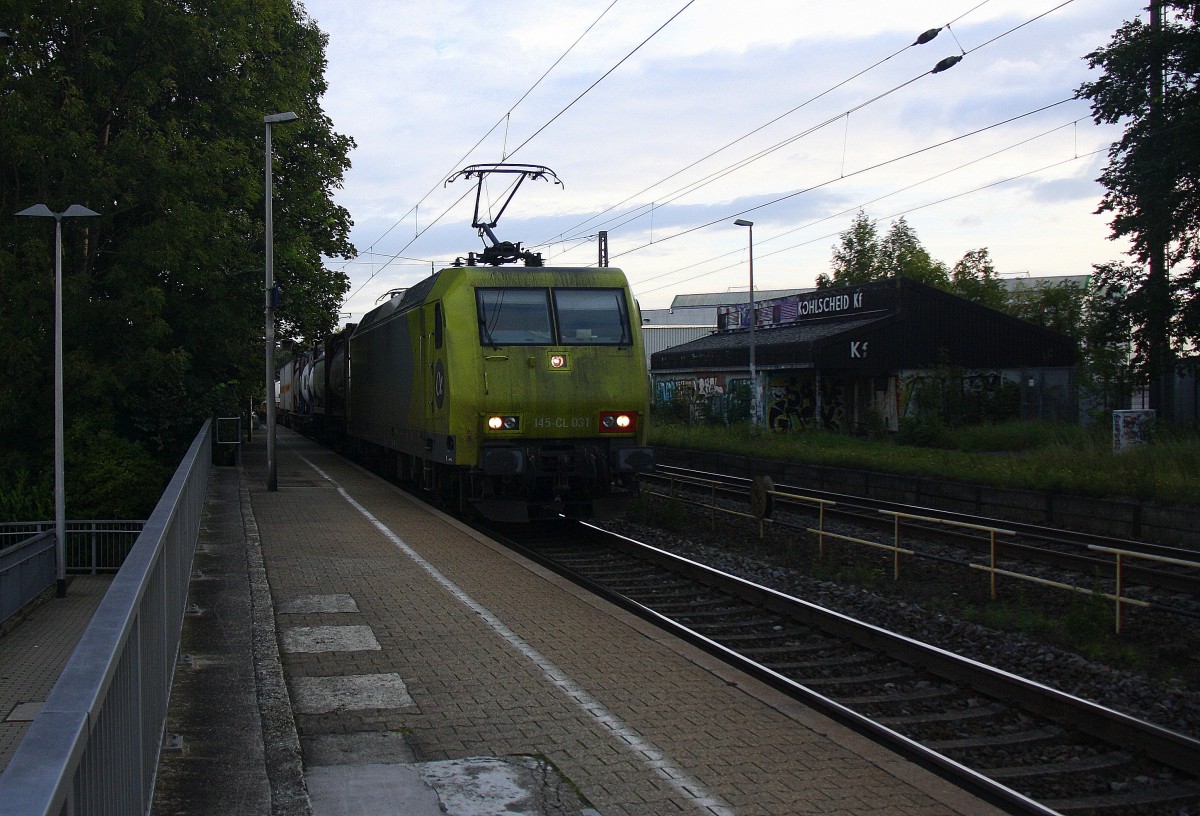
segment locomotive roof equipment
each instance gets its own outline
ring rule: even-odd
[[[485,244],[482,254],[469,253],[465,265],[474,266],[479,262],[493,266],[524,260],[527,267],[542,267],[542,259],[540,254],[521,249],[520,243],[499,241],[493,230],[522,183],[527,179],[540,180],[551,180],[560,186],[564,186],[553,170],[541,165],[501,163],[471,165],[451,175],[444,184],[460,178],[476,178],[476,192],[472,227],[476,228],[480,237],[491,241],[491,245]],[[484,178],[493,174],[517,175],[517,179],[512,185],[498,210],[489,222],[480,217],[480,207]],[[455,262],[456,267],[463,265],[463,260],[459,257]]]

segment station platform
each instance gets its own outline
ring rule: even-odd
[[[298,435],[280,428],[277,449],[278,491],[267,491],[262,437],[246,447],[242,467],[213,470],[191,589],[153,814],[475,815],[588,816],[847,814],[943,816],[1002,812],[922,768],[569,583]]]

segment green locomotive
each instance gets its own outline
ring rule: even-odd
[[[646,444],[649,391],[638,309],[623,272],[614,268],[485,267],[458,266],[443,269],[366,314],[349,339],[345,434],[359,455],[451,503],[499,521],[528,521],[559,516],[585,518],[618,515],[637,493],[637,474],[653,468],[654,454]]]

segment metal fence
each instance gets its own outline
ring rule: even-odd
[[[0,779],[0,799],[5,813],[20,816],[146,814],[150,809],[192,565],[211,464],[211,422],[205,422],[117,575],[37,718],[32,724]]]
[[[66,571],[70,574],[85,574],[114,573],[119,570],[125,558],[132,548],[145,525],[145,520],[67,520],[65,527]],[[0,552],[32,536],[49,531],[53,534],[55,521],[45,521],[0,523]]]
[[[55,583],[56,575],[55,535],[52,531],[32,534],[22,533],[22,538],[11,545],[0,539],[0,624]]]

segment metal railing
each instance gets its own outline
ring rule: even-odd
[[[5,813],[15,816],[60,816],[149,813],[186,602],[189,579],[211,466],[211,422],[206,420],[113,582],[52,691],[0,778],[0,797]]]
[[[22,532],[23,539],[10,545],[0,543],[0,624],[55,583],[56,577],[55,535],[52,531],[31,534]]]
[[[85,574],[116,573],[146,524],[145,520],[67,520],[65,527],[66,573],[71,574]],[[48,531],[53,533],[56,522],[52,521],[15,522],[0,523],[0,551],[29,537]]]
[[[1105,594],[1104,597],[1115,602],[1115,632],[1120,634],[1123,623],[1123,605],[1148,606],[1146,602],[1131,598],[1125,594],[1126,582],[1125,560],[1143,560],[1166,565],[1200,570],[1200,561],[1186,560],[1127,550],[1096,545],[1088,545],[1089,550],[1105,553],[1115,556],[1115,588],[1113,594]]]

